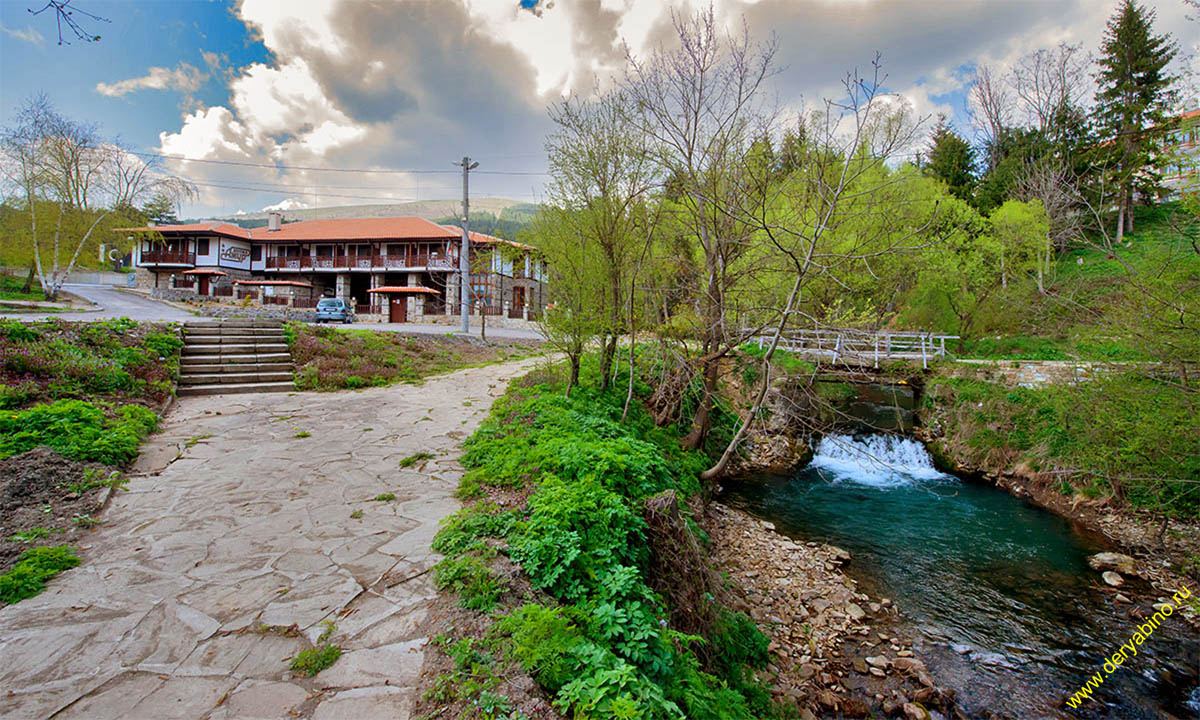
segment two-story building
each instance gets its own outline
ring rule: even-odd
[[[413,217],[333,219],[283,223],[280,213],[271,213],[267,227],[247,229],[228,223],[212,222],[127,229],[136,239],[133,258],[139,286],[157,289],[158,294],[217,296],[249,295],[300,307],[312,307],[320,297],[339,297],[354,305],[358,314],[399,321],[460,313],[459,272],[461,229]],[[544,269],[532,247],[472,232],[470,296],[472,311],[523,317],[538,312],[545,302]]]

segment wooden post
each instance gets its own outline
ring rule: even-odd
[[[836,364],[838,359],[840,347],[841,347],[841,338],[840,333],[837,337],[833,351],[833,364]]]
[[[943,335],[940,339],[940,356],[944,358],[946,354],[945,343],[946,338]]]
[[[923,369],[927,369],[928,365],[927,364],[926,345],[925,341],[927,336],[923,333],[921,333],[920,336],[921,351],[922,363]]]
[[[877,370],[879,363],[879,337],[877,332],[874,337],[874,366]]]

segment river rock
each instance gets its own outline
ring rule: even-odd
[[[872,676],[879,677],[881,678],[886,677],[885,671],[877,667],[872,667],[868,669]]]
[[[841,709],[844,716],[848,718],[860,718],[867,717],[870,712],[870,707],[866,701],[856,698],[847,698],[841,702]]]
[[[878,668],[885,669],[889,666],[889,662],[888,658],[881,656],[868,656],[865,661],[870,665]]]
[[[930,720],[930,715],[924,708],[917,704],[913,703],[905,703],[902,707],[902,711],[906,720]]]
[[[1097,571],[1114,570],[1123,574],[1135,574],[1135,568],[1134,559],[1130,556],[1118,553],[1106,552],[1093,555],[1088,558],[1088,564],[1092,569]]]
[[[1116,587],[1120,586],[1125,582],[1119,573],[1112,571],[1104,571],[1102,574],[1103,581],[1110,586]]]
[[[852,660],[852,664],[855,670],[860,673],[865,674],[868,672],[868,667],[866,662],[861,658],[857,657]]]
[[[853,621],[857,622],[862,620],[866,615],[865,611],[857,604],[851,602],[846,605],[846,612]]]
[[[921,660],[912,657],[898,657],[892,661],[893,667],[900,672],[915,673],[928,670],[926,666]]]
[[[841,548],[834,546],[828,546],[836,559],[842,562],[849,562],[851,559],[851,554],[847,551]]]

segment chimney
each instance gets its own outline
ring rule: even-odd
[[[268,214],[268,231],[279,231],[281,226],[281,212],[273,211]]]

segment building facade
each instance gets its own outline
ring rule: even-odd
[[[413,217],[336,219],[283,223],[280,214],[272,212],[267,227],[247,229],[228,223],[213,222],[125,229],[135,240],[133,258],[138,285],[163,296],[247,297],[264,302],[311,308],[321,297],[338,297],[355,306],[357,314],[387,321],[405,321],[459,313],[461,229]],[[483,234],[471,233],[469,300],[473,313],[525,317],[537,315],[546,302],[544,267],[533,248]]]

